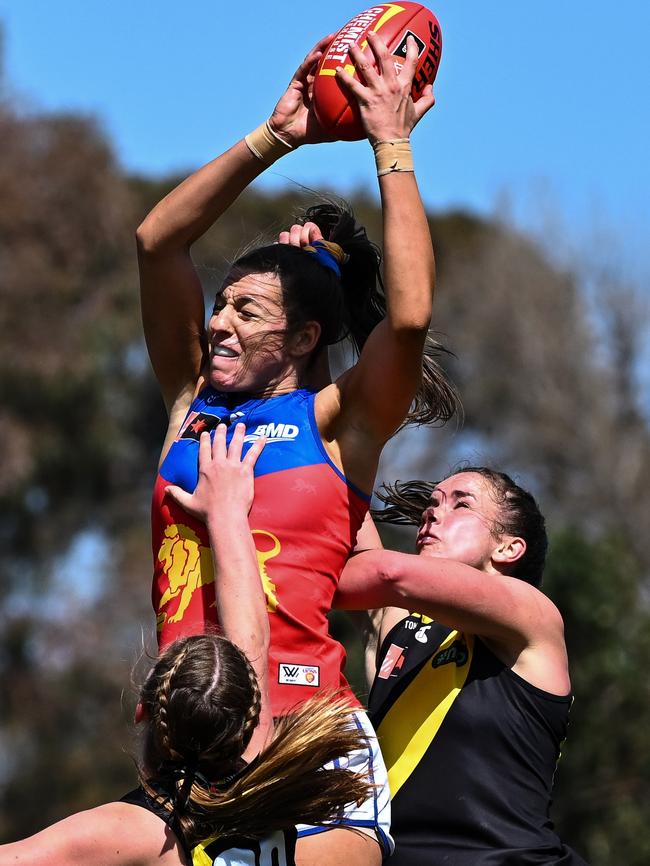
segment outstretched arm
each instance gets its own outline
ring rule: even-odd
[[[173,832],[158,816],[139,806],[120,802],[114,802],[75,814],[24,840],[0,846],[0,866],[101,866],[178,866],[186,862],[182,848]]]
[[[215,567],[215,595],[220,624],[226,637],[234,643],[246,654],[256,674],[262,698],[260,720],[247,751],[251,756],[256,755],[264,744],[272,728],[268,681],[268,653],[270,633],[266,601],[259,573],[255,548],[248,521],[248,514],[253,500],[254,484],[253,469],[266,441],[262,438],[257,440],[242,459],[245,426],[238,423],[228,449],[226,445],[226,425],[219,425],[211,442],[209,433],[201,434],[199,446],[199,481],[192,495],[176,486],[167,487],[167,494],[189,513],[206,524]]]
[[[358,363],[339,380],[341,410],[338,436],[344,450],[346,433],[360,431],[380,448],[401,424],[421,382],[422,353],[431,318],[435,274],[433,251],[427,220],[414,173],[410,170],[387,170],[379,179],[383,218],[384,280],[388,315],[375,329],[365,344]],[[435,103],[430,85],[416,104],[411,97],[411,85],[417,62],[417,47],[412,37],[408,41],[406,60],[400,74],[396,72],[394,62],[381,38],[375,34],[369,34],[368,39],[375,57],[376,69],[355,45],[351,47],[350,54],[364,84],[341,69],[337,73],[339,81],[356,98],[369,141],[377,151],[378,142],[391,142],[407,139],[417,122]]]
[[[149,213],[136,232],[140,275],[143,324],[149,355],[169,413],[179,397],[191,397],[201,371],[205,352],[204,337],[205,313],[201,285],[190,254],[192,244],[214,224],[244,190],[269,165],[256,156],[243,139],[229,150],[194,173],[171,192]],[[324,137],[309,108],[311,85],[315,67],[331,37],[327,36],[319,42],[301,64],[269,120],[273,132],[285,145],[279,144],[279,152],[287,152],[301,144],[321,141]]]
[[[534,685],[564,695],[569,689],[566,654],[561,615],[549,598],[530,584],[518,579],[483,571],[461,563],[441,558],[432,558],[384,550],[373,550],[358,554],[349,560],[343,572],[335,599],[335,605],[346,609],[387,608],[386,622],[392,626],[404,613],[393,613],[394,608],[408,609],[431,617],[442,624],[483,637],[496,649],[501,659]]]

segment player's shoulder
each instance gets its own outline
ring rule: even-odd
[[[175,866],[188,863],[178,839],[168,825],[159,817],[145,808],[130,803],[113,802],[74,815],[62,822],[58,848],[63,856],[60,861],[61,866],[69,864],[95,863],[107,866]],[[56,866],[57,860],[50,861]]]

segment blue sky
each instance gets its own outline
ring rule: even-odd
[[[437,105],[413,134],[418,175],[427,205],[437,209],[459,204],[486,213],[505,198],[531,223],[543,209],[557,210],[571,230],[587,232],[595,221],[611,224],[628,240],[633,255],[645,249],[650,220],[650,50],[650,4],[645,0],[622,0],[616,6],[597,0],[495,0],[440,0],[432,6],[441,21],[444,43],[442,63],[436,87]],[[320,35],[336,29],[365,5],[357,0],[332,0],[323,4],[283,0],[243,3],[196,0],[173,3],[168,0],[0,0],[0,19],[5,29],[5,78],[12,95],[33,110],[78,110],[96,115],[110,136],[123,166],[152,175],[189,169],[211,158],[267,116],[295,66]],[[375,186],[373,163],[367,142],[303,148],[265,176],[260,183],[276,187],[290,179],[305,185],[348,191],[362,185]]]

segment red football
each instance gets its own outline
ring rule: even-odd
[[[329,131],[334,131],[337,137],[346,140],[356,140],[365,137],[355,100],[350,101],[336,80],[335,71],[338,66],[343,66],[352,76],[356,72],[348,54],[351,44],[357,44],[374,62],[374,56],[368,44],[367,35],[370,30],[380,34],[389,51],[393,55],[396,68],[401,69],[406,55],[406,42],[409,35],[414,37],[418,46],[419,54],[412,90],[413,99],[418,100],[426,84],[431,84],[435,79],[441,57],[442,39],[440,26],[434,14],[421,4],[412,2],[378,4],[356,15],[336,34],[317,67],[313,91],[313,106],[320,124]]]

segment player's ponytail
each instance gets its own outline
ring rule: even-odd
[[[207,836],[208,832],[259,838],[275,830],[290,828],[299,823],[318,825],[341,819],[346,805],[355,802],[358,806],[370,795],[372,787],[368,777],[337,767],[323,769],[324,765],[367,746],[363,732],[355,724],[352,710],[330,695],[321,695],[306,702],[292,715],[278,721],[273,740],[245,770],[226,785],[212,788],[197,783],[193,786],[186,813],[182,818],[186,836],[197,841]]]
[[[372,789],[368,779],[346,769],[323,770],[323,765],[366,745],[364,733],[355,725],[351,710],[331,695],[313,699],[278,724],[273,740],[254,761],[246,765],[241,756],[259,719],[260,697],[255,675],[243,652],[220,635],[206,634],[177,640],[161,655],[141,691],[140,702],[147,718],[141,775],[143,788],[174,818],[188,848],[214,835],[240,835],[257,838],[299,823],[319,824],[339,817],[347,803],[364,801]]]
[[[358,356],[372,331],[386,315],[386,305],[381,270],[382,255],[379,247],[369,239],[365,228],[356,222],[351,206],[342,199],[334,199],[309,207],[299,218],[299,222],[313,222],[318,225],[325,238],[340,245],[347,257],[340,269],[347,332],[338,334],[338,339],[348,335]],[[404,424],[445,423],[460,409],[460,402],[456,389],[449,383],[438,359],[447,351],[428,333],[423,352],[422,381]]]
[[[386,316],[386,305],[381,274],[381,253],[377,245],[370,241],[364,228],[356,222],[351,207],[344,200],[332,198],[307,208],[295,218],[298,223],[314,222],[319,227],[325,240],[338,245],[343,252],[336,251],[334,256],[320,250],[275,243],[253,248],[239,256],[232,267],[257,274],[272,273],[280,278],[287,324],[285,339],[290,340],[308,320],[318,322],[321,329],[320,336],[309,360],[313,362],[324,348],[349,337],[358,356],[368,337],[377,324]],[[456,389],[448,382],[438,358],[446,351],[432,336],[427,336],[423,354],[422,382],[404,424],[444,423],[458,411],[460,404]]]

